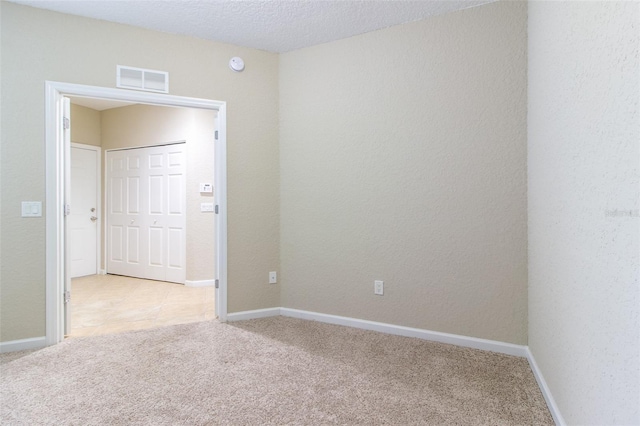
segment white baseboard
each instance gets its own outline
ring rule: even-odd
[[[418,338],[426,340],[433,341],[489,351],[522,357],[527,357],[526,346],[518,345],[496,341],[426,330],[346,317],[318,313],[288,308],[280,308],[280,314],[284,316],[311,320],[338,325],[342,325],[357,328],[381,332],[389,334]]]
[[[529,347],[526,347],[527,358],[536,380],[546,402],[554,421],[557,426],[566,426],[566,422],[564,420],[547,384],[537,364]]]
[[[104,269],[99,269],[98,271],[98,275],[106,275],[106,270]]]
[[[43,335],[43,337],[31,338],[10,341],[4,342],[0,342],[0,353],[20,351],[30,349],[37,349],[42,348],[46,346],[46,339]]]
[[[408,337],[416,338],[489,351],[521,357],[527,357],[527,347],[508,343],[458,335],[401,326],[390,324],[313,312],[288,308],[269,308],[257,310],[238,312],[227,315],[227,321],[236,321],[261,318],[280,315],[290,317],[352,327]]]
[[[255,319],[276,316],[282,315],[280,314],[281,308],[269,308],[265,309],[261,309],[257,310],[245,311],[235,313],[227,314],[227,322]]]
[[[185,286],[190,287],[204,287],[215,286],[215,279],[211,279],[213,280],[197,280],[193,281],[189,280],[185,280]]]

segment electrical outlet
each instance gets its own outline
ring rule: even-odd
[[[379,295],[383,295],[384,289],[384,282],[379,280],[375,280],[377,281],[374,281],[374,294]]]
[[[276,271],[273,271],[269,272],[269,282],[270,284],[274,284],[277,283],[277,273]]]

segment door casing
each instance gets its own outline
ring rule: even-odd
[[[226,153],[226,102],[213,100],[125,90],[50,81],[45,81],[46,206],[46,345],[52,345],[64,340],[64,293],[68,272],[65,235],[65,191],[68,185],[68,173],[70,144],[64,140],[64,96],[80,96],[155,105],[207,109],[218,111],[216,122],[217,137],[214,150],[215,172],[214,184],[216,189],[213,200],[218,207],[216,218],[216,279],[218,283],[216,290],[216,313],[220,321],[226,321],[227,311],[227,258]]]

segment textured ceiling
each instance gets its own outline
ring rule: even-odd
[[[15,3],[81,16],[100,19],[165,32],[186,35],[279,53],[340,39],[367,32],[487,3],[494,0],[289,0],[97,0],[9,0]]]

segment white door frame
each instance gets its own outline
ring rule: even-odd
[[[218,207],[216,218],[216,273],[219,286],[216,290],[216,313],[220,321],[226,321],[227,309],[227,229],[226,184],[226,102],[205,99],[150,93],[58,82],[45,81],[45,134],[46,156],[46,345],[52,345],[64,340],[64,306],[63,295],[66,276],[64,200],[66,183],[65,169],[70,147],[64,143],[63,113],[63,96],[80,96],[164,106],[171,106],[206,109],[218,111],[216,122],[218,134],[214,149],[215,155],[214,201]]]
[[[101,211],[102,189],[101,187],[102,173],[101,169],[102,165],[102,147],[74,142],[72,141],[70,146],[82,149],[91,150],[96,152],[96,163],[97,179],[96,192],[97,196],[96,205],[96,213],[97,218],[96,223],[96,240],[97,244],[96,251],[96,273],[101,274],[101,256],[102,240],[101,236],[102,224]]]

